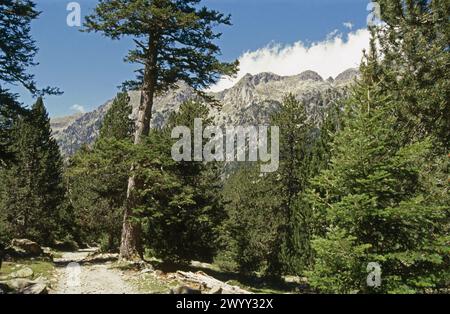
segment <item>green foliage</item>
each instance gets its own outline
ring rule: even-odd
[[[225,223],[222,236],[223,250],[221,253],[223,261],[229,260],[234,262],[237,266],[237,270],[243,273],[248,273],[254,271],[266,271],[269,266],[268,263],[269,256],[274,255],[274,250],[277,246],[277,231],[279,227],[279,222],[275,214],[280,204],[280,199],[273,197],[272,189],[259,174],[259,168],[257,165],[249,166],[244,165],[234,174],[228,179],[225,185],[223,194],[228,217]]]
[[[152,110],[155,95],[175,87],[181,81],[185,82],[205,98],[213,99],[202,92],[209,86],[217,82],[224,75],[234,75],[237,71],[238,62],[229,63],[219,61],[217,57],[221,52],[215,41],[221,37],[221,33],[215,32],[214,27],[222,25],[230,25],[230,17],[205,7],[199,8],[200,0],[156,0],[152,1],[142,0],[123,1],[119,0],[104,0],[97,5],[93,14],[86,17],[85,31],[102,32],[105,36],[115,39],[126,37],[132,38],[137,47],[129,52],[126,61],[144,66],[138,72],[137,80],[123,83],[126,88],[141,90],[141,104],[136,125],[135,144],[139,146],[149,134]],[[140,236],[141,225],[133,216],[133,209],[142,206],[140,202],[142,189],[141,180],[136,180],[130,176],[124,214],[123,237],[121,247],[121,257],[131,259],[143,254]],[[132,168],[140,168],[137,164]]]
[[[39,13],[35,9],[35,4],[29,0],[22,1],[4,0],[0,4],[0,42],[2,42],[0,49],[0,81],[7,83],[14,83],[18,82],[22,84],[32,92],[37,92],[33,78],[34,77],[26,72],[26,68],[35,65],[34,58],[37,52],[37,48],[30,34],[30,25],[32,21],[38,17]]]
[[[314,140],[313,135],[313,125],[306,112],[306,107],[291,94],[285,97],[281,111],[273,115],[271,123],[281,128],[280,149],[280,164],[277,172],[268,175],[267,179],[273,190],[273,197],[279,198],[280,204],[277,213],[279,224],[277,234],[275,254],[270,257],[269,273],[275,275],[279,273],[298,273],[308,264],[310,255],[309,241],[310,233],[308,222],[310,217],[309,207],[299,199],[299,195],[305,191],[311,171],[311,152]]]
[[[369,244],[358,245],[356,237],[347,235],[344,230],[336,228],[327,230],[326,238],[317,238],[312,241],[312,245],[316,253],[314,267],[312,271],[307,271],[308,282],[319,291],[323,293],[356,293],[360,291],[360,287],[364,285],[367,274],[365,267],[360,261],[368,260],[367,250],[371,247]]]
[[[333,155],[329,169],[322,172],[314,181],[314,189],[311,191],[314,211],[321,213],[326,220],[326,225],[338,227],[351,237],[353,243],[348,252],[349,254],[361,246],[367,248],[368,257],[356,255],[348,266],[352,268],[354,263],[362,269],[370,262],[380,262],[383,274],[383,284],[379,291],[388,292],[423,291],[427,288],[440,289],[444,284],[448,266],[447,250],[449,210],[442,202],[448,202],[448,195],[442,198],[443,189],[449,189],[441,184],[447,176],[438,169],[434,169],[434,158],[431,152],[431,142],[427,139],[404,145],[405,132],[397,130],[398,117],[395,112],[399,106],[390,94],[372,80],[374,59],[369,59],[362,69],[363,81],[355,87],[346,112],[346,123],[344,129],[336,135],[333,145]],[[311,283],[317,288],[323,288],[326,282],[337,280],[332,272],[337,270],[333,260],[335,251],[323,249],[337,244],[334,235],[323,229],[314,244],[316,255],[316,262],[311,275],[315,280]],[[364,283],[363,278],[355,277],[355,273],[340,273],[338,291],[343,292],[355,291],[362,292],[371,292],[370,288],[355,283]]]
[[[0,204],[10,237],[27,237],[38,241],[43,244],[50,244],[56,235],[65,232],[58,227],[65,214],[62,204],[65,192],[62,180],[62,161],[56,141],[51,136],[50,122],[42,100],[40,97],[37,102],[32,106],[31,110],[20,116],[14,122],[12,148],[15,158],[15,163],[0,172],[0,179],[2,183],[0,188],[1,198]]]
[[[95,13],[86,17],[85,30],[89,31],[102,32],[105,36],[116,39],[127,36],[132,38],[136,44],[136,48],[130,51],[126,59],[129,62],[142,64],[146,67],[139,72],[138,81],[128,82],[128,87],[135,87],[144,85],[146,91],[148,86],[156,92],[167,90],[181,80],[198,90],[202,89],[218,81],[221,75],[230,75],[236,73],[237,63],[229,63],[221,62],[216,58],[220,53],[220,49],[214,42],[222,35],[212,29],[217,25],[230,25],[230,16],[226,16],[214,10],[210,10],[205,7],[198,8],[199,0],[176,1],[172,0],[159,0],[155,1],[139,0],[126,1],[118,0],[106,0],[99,3],[95,9]]]
[[[166,127],[161,131],[156,130],[152,131],[148,140],[148,145],[144,145],[141,159],[135,164],[140,165],[136,170],[136,176],[144,181],[144,188],[142,192],[143,206],[141,210],[144,217],[147,243],[157,257],[173,262],[187,262],[193,259],[211,261],[217,249],[218,229],[223,219],[223,210],[220,195],[221,184],[220,179],[220,164],[216,163],[190,162],[175,162],[170,154],[172,145],[175,141],[170,138],[173,126],[185,126],[190,127],[193,133],[194,118],[202,118],[204,128],[210,123],[207,107],[195,102],[186,102],[180,107],[180,111],[171,116]]]
[[[39,91],[37,87],[32,74],[27,73],[28,68],[35,65],[34,59],[37,52],[37,48],[34,41],[31,36],[30,23],[39,16],[39,12],[36,11],[34,2],[29,0],[23,0],[19,1],[11,0],[2,0],[0,3],[0,106],[0,167],[4,167],[6,162],[11,162],[14,157],[12,153],[12,126],[14,118],[24,113],[20,104],[16,101],[17,95],[12,93],[8,90],[6,85],[15,85],[19,84],[23,86],[34,95],[47,93],[52,94],[59,94],[58,89],[48,87],[43,90]]]
[[[75,233],[78,241],[82,243],[95,243],[101,242],[102,248],[107,251],[116,251],[120,243],[120,234],[124,199],[126,198],[127,182],[133,152],[131,139],[132,129],[132,121],[129,117],[132,109],[129,103],[128,93],[124,92],[118,94],[105,117],[100,131],[100,135],[92,148],[84,147],[70,160],[66,173],[66,178],[69,188],[68,194],[70,206],[74,208],[76,227]]]
[[[374,29],[374,37],[379,45],[380,55],[383,55],[383,60],[379,65],[376,75],[378,76],[383,88],[390,91],[391,96],[397,101],[398,124],[397,129],[401,130],[405,128],[409,130],[407,140],[421,139],[433,135],[434,149],[442,153],[448,153],[450,146],[450,83],[450,56],[449,52],[450,30],[448,19],[450,10],[450,2],[446,0],[423,1],[419,0],[380,0],[382,18],[386,23],[381,27]]]
[[[34,80],[34,75],[27,73],[27,68],[31,67],[36,65],[34,59],[38,49],[31,35],[31,22],[39,17],[40,12],[36,10],[34,2],[30,0],[2,0],[0,3],[0,41],[2,44],[0,46],[0,83],[11,84],[20,84],[34,95],[53,94],[60,94],[59,89],[48,87],[42,90],[38,89]],[[6,86],[0,86],[0,90]]]
[[[5,90],[0,88],[0,169],[7,166],[7,164],[13,161],[14,156],[12,150],[12,146],[13,142],[12,133],[14,121],[20,113],[23,113],[23,110],[15,99],[14,95]]]
[[[118,93],[111,106],[104,118],[100,131],[99,142],[105,139],[109,139],[124,140],[131,139],[134,129],[134,125],[133,121],[130,117],[132,110],[131,106],[129,104],[130,100],[127,92],[123,91],[125,92]]]
[[[315,253],[314,267],[308,274],[312,285],[321,291],[346,293],[355,292],[412,293],[447,291],[450,282],[449,237],[450,200],[448,175],[449,121],[448,69],[449,55],[448,1],[399,1],[379,1],[384,24],[372,29],[371,49],[361,67],[361,80],[353,89],[346,109],[343,128],[333,139],[331,165],[313,180],[313,187],[308,194],[312,203],[314,220],[324,222],[315,227],[316,239],[312,242]],[[381,264],[382,282],[378,289],[369,288],[364,282],[365,273],[351,270],[362,270],[370,261]],[[338,237],[328,229],[329,225],[343,233]],[[364,247],[364,254],[353,254]]]
[[[144,237],[144,244],[157,257],[172,262],[186,262],[192,259],[211,260],[217,247],[218,228],[221,224],[223,213],[219,192],[221,187],[218,165],[199,162],[175,162],[171,155],[171,147],[174,142],[171,138],[172,126],[179,125],[193,126],[193,118],[204,118],[205,127],[209,121],[207,107],[190,101],[182,105],[179,113],[174,113],[169,120],[168,125],[162,130],[154,129],[141,145],[132,145],[129,115],[131,111],[126,94],[119,94],[106,116],[98,139],[92,148],[86,147],[72,158],[67,173],[70,189],[70,201],[75,210],[79,241],[83,242],[100,243],[103,249],[116,251],[119,247],[123,208],[127,190],[127,180],[130,170],[142,187],[138,194],[140,206],[134,208],[135,218],[143,223]]]
[[[309,184],[308,179],[316,173],[323,163],[321,158],[326,158],[324,150],[326,139],[316,133],[312,122],[308,119],[305,106],[292,95],[288,95],[284,100],[282,109],[272,117],[271,124],[279,126],[281,131],[280,146],[280,163],[278,171],[263,175],[259,174],[259,168],[254,165],[242,166],[227,181],[223,192],[226,202],[226,209],[228,216],[224,229],[223,237],[228,243],[221,254],[220,258],[224,263],[227,257],[237,265],[238,270],[242,272],[261,271],[267,275],[275,277],[284,274],[300,274],[311,262],[310,238],[311,234],[311,211],[308,203],[304,200],[303,195]]]

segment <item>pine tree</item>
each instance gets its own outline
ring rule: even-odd
[[[25,72],[27,68],[35,65],[34,58],[37,52],[37,48],[34,41],[31,36],[30,31],[30,23],[40,15],[35,9],[35,4],[29,0],[18,1],[12,0],[3,0],[0,4],[0,42],[2,42],[0,49],[0,77],[0,81],[6,83],[20,83],[33,93],[37,92],[36,86],[32,75]]]
[[[141,103],[137,119],[135,134],[135,144],[140,144],[149,134],[152,108],[155,94],[175,86],[180,79],[199,91],[218,81],[221,75],[230,75],[236,73],[237,63],[222,63],[216,58],[221,49],[213,42],[222,35],[213,31],[214,25],[230,25],[230,17],[213,10],[196,7],[200,0],[177,1],[173,0],[134,0],[130,1],[114,0],[106,0],[98,3],[94,14],[86,17],[86,30],[100,32],[113,39],[118,39],[125,36],[131,37],[136,44],[136,49],[129,51],[127,61],[145,66],[139,73],[138,81],[130,85],[141,89]],[[128,185],[129,189],[125,211],[121,251],[121,258],[131,259],[143,254],[140,242],[140,227],[138,222],[132,218],[133,214],[133,208],[140,206],[137,202],[141,183],[130,176]]]
[[[280,164],[277,172],[264,175],[260,175],[258,168],[250,165],[239,168],[235,174],[228,179],[224,189],[225,205],[228,216],[224,229],[225,239],[230,242],[230,246],[224,248],[220,259],[224,259],[225,254],[234,262],[239,270],[246,272],[255,270],[262,271],[268,276],[277,277],[283,274],[300,274],[309,264],[311,260],[310,238],[311,230],[311,211],[303,195],[309,185],[309,178],[316,173],[321,164],[318,159],[323,156],[313,157],[313,152],[318,152],[318,139],[312,120],[308,118],[305,106],[292,95],[287,95],[279,112],[273,115],[271,124],[279,126],[281,131],[280,146]]]
[[[194,119],[201,118],[205,128],[212,123],[207,107],[197,102],[189,101],[181,105],[179,112],[172,114],[166,126],[160,131],[156,130],[152,131],[147,149],[153,149],[154,144],[161,149],[156,151],[161,170],[156,177],[166,181],[166,187],[158,186],[157,191],[153,190],[150,183],[155,179],[147,175],[145,180],[149,190],[143,203],[147,206],[145,210],[146,224],[146,237],[148,245],[157,256],[167,261],[177,262],[188,262],[193,259],[205,261],[211,261],[216,252],[218,245],[218,229],[222,222],[224,215],[220,194],[221,186],[221,164],[217,162],[184,161],[174,162],[170,154],[172,145],[175,141],[171,137],[171,131],[176,126],[188,126],[193,133],[194,127]]]
[[[14,125],[14,121],[23,111],[13,95],[8,92],[0,88],[0,169],[7,166],[8,163],[12,162],[14,157],[12,152],[12,148],[13,140],[11,134]]]
[[[84,147],[70,160],[66,175],[69,187],[69,198],[71,205],[74,209],[78,228],[77,237],[79,242],[89,243],[100,242],[103,250],[110,251],[117,251],[120,243],[121,217],[123,210],[123,204],[126,198],[126,181],[131,163],[133,122],[130,117],[132,109],[129,103],[129,98],[126,92],[118,93],[111,106],[107,112],[100,128],[100,135],[92,147]]]
[[[399,104],[396,109],[396,113],[399,117],[398,129],[402,130],[406,128],[410,130],[407,139],[411,140],[424,138],[429,136],[433,137],[433,150],[440,154],[448,153],[450,149],[450,93],[450,56],[449,52],[450,30],[448,19],[450,4],[449,0],[435,0],[431,1],[415,0],[380,0],[382,18],[385,23],[381,26],[374,29],[374,37],[379,44],[380,55],[383,55],[383,61],[380,65],[377,75],[383,78],[381,82],[386,90],[390,90],[392,95]]]
[[[6,214],[6,219],[13,236],[26,237],[37,240],[41,243],[46,244],[52,243],[58,231],[59,216],[62,202],[65,194],[62,178],[62,160],[57,143],[51,136],[50,121],[42,100],[40,97],[30,111],[18,118],[15,122],[13,131],[15,162],[10,168],[2,171],[2,196],[2,209]]]
[[[280,198],[281,205],[277,214],[279,222],[278,238],[275,242],[279,245],[274,251],[275,255],[269,257],[269,272],[273,275],[284,273],[299,273],[308,262],[309,256],[309,231],[307,227],[309,216],[309,210],[298,198],[299,194],[303,193],[307,186],[310,173],[310,166],[313,137],[313,125],[307,114],[305,105],[296,99],[294,95],[290,94],[284,98],[282,109],[272,117],[271,125],[279,125],[281,130],[280,147],[280,165],[278,171],[274,174],[269,174],[267,179],[274,189],[274,197]]]
[[[427,289],[440,289],[448,280],[448,221],[448,196],[441,199],[448,189],[444,182],[446,175],[439,167],[435,167],[429,139],[404,144],[408,134],[406,129],[403,133],[397,129],[398,118],[395,113],[399,104],[383,86],[375,71],[378,67],[378,58],[373,49],[361,68],[362,79],[354,89],[346,110],[345,127],[337,135],[333,144],[333,155],[329,169],[324,171],[314,181],[312,193],[314,210],[323,213],[329,227],[313,241],[316,263],[309,275],[312,286],[328,292],[423,292]],[[374,290],[367,286],[365,270],[369,262],[379,262],[382,270],[382,286]]]
[[[270,257],[276,256],[279,252],[278,233],[280,225],[278,210],[281,206],[281,199],[275,196],[277,192],[259,172],[260,168],[258,164],[244,163],[226,180],[223,192],[225,208],[227,215],[221,235],[221,249],[217,261],[221,267],[243,273],[260,272],[264,274],[268,273]],[[278,274],[281,270],[276,270],[274,275]]]
[[[17,96],[8,90],[6,86],[20,84],[34,95],[41,94],[59,94],[58,90],[54,88],[46,88],[40,91],[37,89],[33,74],[27,73],[27,69],[35,65],[34,59],[37,52],[37,48],[34,41],[31,36],[30,26],[31,22],[39,16],[39,12],[36,11],[34,2],[29,0],[1,0],[0,5],[0,49],[0,167],[5,166],[4,163],[11,160],[14,156],[11,154],[12,120],[22,113],[23,114],[21,106],[16,100]]]

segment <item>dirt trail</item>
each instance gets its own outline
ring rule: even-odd
[[[58,281],[51,293],[56,294],[132,294],[137,292],[133,287],[124,280],[123,275],[120,270],[111,268],[109,263],[90,265],[80,265],[76,263],[84,259],[89,255],[90,251],[81,251],[77,252],[72,252],[64,253],[61,259],[66,266],[58,267],[57,272]]]

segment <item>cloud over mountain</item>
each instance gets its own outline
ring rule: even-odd
[[[231,87],[244,76],[248,73],[253,74],[264,72],[272,72],[279,75],[294,75],[306,70],[311,70],[315,71],[325,78],[332,76],[334,77],[346,69],[357,67],[361,60],[363,48],[368,48],[370,35],[367,29],[362,29],[348,33],[345,37],[342,33],[336,32],[332,33],[323,41],[310,44],[306,44],[300,41],[290,45],[272,44],[258,50],[244,53],[240,58],[240,70],[236,78],[232,79],[223,79],[209,90],[214,91],[220,91]]]

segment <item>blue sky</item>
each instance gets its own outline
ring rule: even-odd
[[[309,66],[323,75],[335,75],[340,68],[335,66],[342,63],[342,68],[348,65],[343,62],[347,59],[349,49],[359,52],[361,46],[366,39],[366,35],[356,31],[365,28],[367,14],[366,7],[370,0],[204,0],[204,5],[232,15],[233,26],[221,29],[223,35],[219,43],[222,48],[222,59],[227,61],[243,57],[243,71],[254,72],[264,70],[289,74],[306,70]],[[130,40],[113,41],[98,34],[82,33],[75,27],[68,27],[66,23],[67,14],[66,7],[70,1],[56,0],[37,0],[37,7],[42,13],[39,19],[32,24],[32,34],[40,49],[36,60],[41,64],[30,71],[35,74],[39,86],[57,86],[65,93],[61,96],[47,96],[45,102],[50,115],[54,117],[71,114],[76,111],[75,107],[89,111],[97,107],[116,94],[118,86],[125,80],[133,78],[135,66],[123,62],[123,58],[132,44]],[[93,0],[78,0],[83,16],[91,12],[97,2]],[[14,88],[24,104],[31,104],[32,98],[20,88]],[[307,48],[318,43],[315,50],[308,54]],[[353,64],[359,56],[355,55],[349,64]],[[345,22],[351,22],[352,28],[344,26]],[[321,62],[320,58],[328,60],[329,64]],[[220,87],[230,87],[231,82]],[[347,35],[353,31],[352,39]],[[345,42],[354,42],[350,46]],[[304,60],[297,64],[295,60]]]

